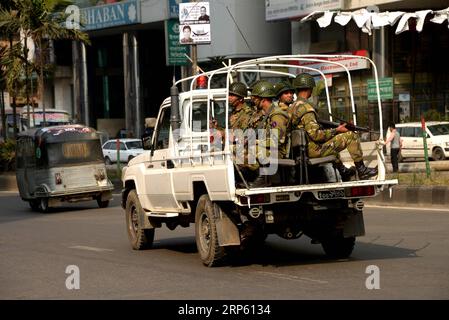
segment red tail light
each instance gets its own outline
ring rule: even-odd
[[[352,187],[350,190],[350,196],[352,197],[371,196],[375,194],[375,191],[374,186],[362,186],[360,187]]]
[[[269,203],[271,200],[270,194],[260,194],[256,195],[252,195],[249,197],[250,199],[250,203],[251,205],[254,204]],[[240,202],[243,204],[248,204],[248,199],[247,197],[240,197]]]

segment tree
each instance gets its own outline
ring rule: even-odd
[[[29,67],[38,74],[38,89],[39,95],[42,101],[42,106],[44,113],[43,121],[44,125],[46,121],[45,116],[44,91],[45,91],[44,74],[51,72],[52,65],[49,60],[49,50],[51,41],[65,39],[81,41],[85,43],[89,43],[88,35],[77,29],[70,29],[66,27],[66,23],[67,15],[61,11],[72,2],[64,0],[10,0],[11,6],[0,8],[0,29],[4,30],[8,34],[10,38],[20,39],[21,33],[23,38],[32,40],[36,49],[36,56],[34,61],[27,61],[28,52],[25,39],[24,44],[18,42],[15,44],[23,50],[19,50],[20,54],[16,56],[24,64]],[[9,49],[10,59],[9,63],[12,63],[12,55],[16,52],[12,44]],[[17,76],[12,69],[7,68],[6,73],[11,77]],[[21,71],[28,72],[28,68]]]

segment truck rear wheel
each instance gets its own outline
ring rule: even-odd
[[[127,231],[128,235],[131,245],[134,250],[141,250],[150,248],[152,246],[154,239],[154,229],[143,229],[140,223],[139,216],[144,213],[139,201],[137,194],[135,190],[131,190],[128,195],[126,203],[126,210],[125,208],[126,215]]]
[[[197,248],[203,264],[209,267],[212,267],[222,263],[226,255],[225,248],[220,246],[218,240],[215,217],[214,212],[220,213],[221,209],[218,205],[212,202],[207,194],[200,196],[196,209],[195,218],[195,235]]]
[[[335,259],[341,259],[348,258],[351,254],[354,248],[355,242],[355,237],[345,238],[341,236],[336,236],[328,238],[321,240],[321,244],[323,249],[328,257]]]

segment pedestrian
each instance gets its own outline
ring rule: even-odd
[[[398,158],[400,151],[402,147],[402,140],[399,133],[396,129],[394,121],[389,124],[389,135],[386,141],[385,140],[385,145],[390,144],[390,157],[393,170],[393,173],[397,173],[399,171],[398,168]]]
[[[363,180],[377,175],[377,168],[369,168],[364,165],[363,158],[363,154],[360,142],[360,138],[356,132],[350,131],[346,128],[346,124],[341,124],[336,128],[328,129],[324,129],[317,121],[318,116],[315,109],[308,100],[312,96],[312,91],[315,86],[315,80],[309,73],[301,73],[293,81],[293,85],[297,91],[297,99],[292,106],[291,126],[293,130],[301,128],[305,130],[308,144],[307,152],[310,158],[324,157],[334,155],[337,159],[334,165],[339,172],[343,181],[347,181],[355,174],[354,170],[349,169],[341,162],[339,153],[344,150],[347,149],[354,162],[359,178]]]

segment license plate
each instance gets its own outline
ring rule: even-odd
[[[323,191],[318,191],[318,198],[322,200],[331,199],[341,198],[345,197],[345,193],[344,189],[339,189],[335,190]]]

